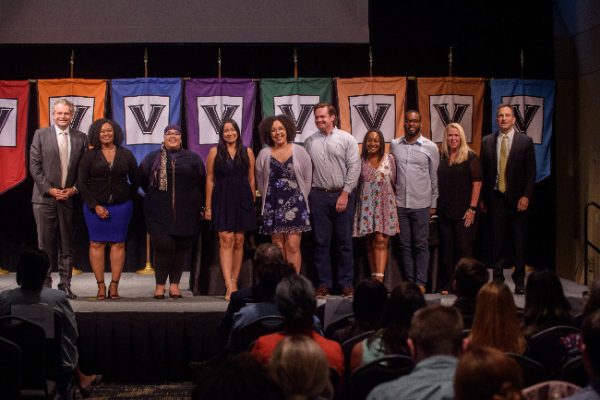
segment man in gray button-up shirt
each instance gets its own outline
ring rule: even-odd
[[[331,104],[321,103],[314,107],[315,122],[319,130],[305,141],[305,147],[312,160],[313,166],[313,178],[309,201],[315,239],[315,254],[314,259],[319,281],[318,296],[325,297],[332,288],[332,269],[330,257],[332,238],[336,246],[337,254],[337,280],[343,295],[351,295],[353,291],[353,270],[352,227],[354,212],[354,196],[352,192],[357,185],[360,174],[360,159],[357,142],[352,135],[335,127],[336,109]]]
[[[411,110],[405,113],[405,136],[392,141],[390,151],[396,159],[397,170],[396,189],[396,197],[400,227],[400,244],[404,278],[409,281],[417,284],[424,293],[427,282],[429,259],[429,217],[435,213],[438,195],[437,172],[439,161],[439,152],[436,144],[421,135],[421,116],[417,111]]]

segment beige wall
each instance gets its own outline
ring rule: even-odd
[[[600,203],[600,3],[596,0],[556,0],[555,5],[555,56],[557,89],[556,98],[555,131],[555,166],[557,187],[556,230],[556,249],[557,271],[560,276],[583,282],[584,270],[583,231],[584,226],[583,211],[586,204],[592,201]],[[589,218],[590,226],[588,232],[590,240],[600,246],[600,213],[592,211]],[[589,275],[590,279],[600,278],[600,256],[591,249],[589,254],[594,267],[594,273]]]

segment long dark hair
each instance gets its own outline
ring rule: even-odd
[[[533,271],[529,276],[526,287],[524,315],[523,317],[524,323],[523,333],[528,336],[555,325],[568,325],[573,322],[570,313],[571,307],[564,294],[563,288],[557,275],[553,272],[549,270]]]
[[[368,130],[364,137],[362,145],[361,156],[363,160],[366,160],[368,156],[367,141],[369,133],[374,132],[378,135],[380,146],[378,153],[378,160],[381,161],[385,153],[385,139],[383,133],[378,129],[374,128]]]
[[[366,340],[370,341],[380,335],[384,352],[387,354],[408,354],[408,350],[406,346],[406,341],[412,318],[415,312],[426,305],[425,300],[417,285],[407,282],[402,282],[391,292],[390,296],[384,306],[381,318],[378,324],[378,332]]]
[[[232,125],[238,134],[235,145],[236,150],[234,158],[234,162],[242,165],[248,168],[249,164],[249,160],[247,152],[242,142],[241,136],[241,132],[239,127],[235,120],[228,118],[223,121],[220,128],[218,133],[219,137],[219,141],[217,147],[216,162],[222,162],[226,160],[229,156],[227,145],[223,139],[224,127],[228,123]]]

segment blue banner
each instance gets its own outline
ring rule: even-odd
[[[532,138],[535,149],[537,174],[536,183],[551,175],[551,140],[553,132],[553,119],[555,96],[555,82],[551,80],[500,79],[491,81],[492,114],[493,128],[494,132],[498,130],[495,116],[497,107],[501,104],[508,104],[512,106],[516,119],[515,130],[526,134]]]
[[[170,124],[180,124],[181,118],[182,82],[180,78],[136,78],[132,79],[116,79],[111,81],[112,101],[112,113],[115,121],[119,123],[125,132],[124,146],[131,150],[139,163],[148,153],[159,148],[163,141],[164,128]]]

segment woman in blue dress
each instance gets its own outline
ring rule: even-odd
[[[207,158],[207,173],[205,218],[212,221],[213,229],[218,232],[220,262],[226,288],[225,300],[229,300],[232,292],[237,291],[237,279],[239,275],[243,259],[244,231],[251,231],[256,229],[256,221],[254,205],[255,195],[254,167],[255,161],[254,155],[251,149],[243,146],[239,127],[233,119],[225,119],[219,131],[219,143],[209,151]]]
[[[309,208],[307,201],[311,186],[312,178],[312,163],[309,155],[303,147],[293,143],[296,132],[296,125],[286,115],[264,118],[259,127],[259,132],[262,140],[266,147],[261,150],[256,161],[256,177],[258,189],[263,199],[261,214],[262,218],[260,233],[271,236],[272,242],[281,248],[286,258],[294,267],[298,274],[301,268],[301,260],[300,245],[302,232],[310,231]]]
[[[104,300],[108,296],[104,280],[105,246],[109,244],[112,277],[108,292],[109,299],[119,300],[118,286],[125,261],[125,243],[133,208],[133,199],[139,186],[139,179],[137,163],[132,153],[121,145],[123,140],[123,131],[116,122],[108,119],[98,119],[89,127],[88,138],[90,147],[84,154],[79,164],[78,179],[78,188],[84,201],[83,210],[90,240],[89,251],[90,263],[98,284],[97,300]]]

